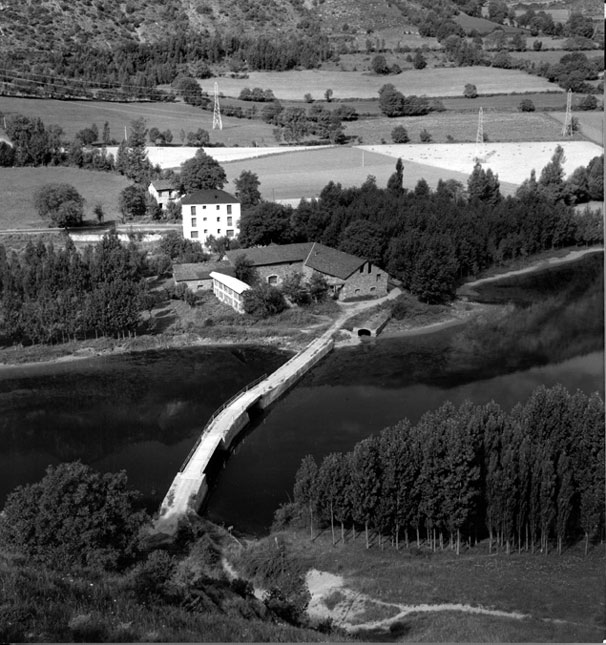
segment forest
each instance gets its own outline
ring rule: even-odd
[[[243,247],[276,243],[315,241],[370,260],[383,268],[423,301],[440,302],[452,298],[456,288],[466,276],[476,275],[490,266],[545,250],[579,244],[597,244],[603,241],[602,217],[598,212],[576,213],[572,207],[581,183],[586,194],[603,195],[603,157],[597,157],[585,168],[577,170],[565,182],[562,168],[563,150],[559,146],[538,179],[533,175],[521,185],[515,196],[502,197],[497,177],[477,163],[466,186],[452,180],[439,181],[436,190],[431,190],[425,180],[420,180],[413,191],[402,188],[404,166],[399,160],[386,188],[380,188],[371,175],[361,187],[347,188],[329,181],[317,200],[300,203],[297,208],[265,203],[243,212],[240,227],[240,242]]]
[[[13,343],[43,343],[64,342],[70,339],[104,335],[117,337],[133,333],[138,326],[141,312],[145,307],[147,290],[143,277],[146,269],[144,257],[133,244],[122,245],[115,234],[108,234],[94,247],[88,246],[81,256],[70,238],[66,237],[65,249],[56,250],[40,241],[36,244],[29,242],[21,256],[13,252],[8,255],[4,246],[0,244],[0,341]]]
[[[294,508],[282,507],[275,517],[284,519],[295,510],[310,523],[311,535],[322,525],[331,527],[334,544],[336,525],[341,527],[341,539],[345,541],[345,527],[364,527],[367,547],[371,529],[378,535],[379,545],[386,537],[396,547],[414,541],[419,548],[423,542],[433,550],[447,546],[459,553],[464,542],[469,547],[488,536],[488,550],[523,551],[547,553],[554,545],[560,555],[566,546],[583,539],[586,553],[592,540],[604,538],[604,403],[598,394],[571,393],[559,385],[552,388],[538,387],[527,401],[506,412],[496,402],[474,406],[468,401],[457,408],[449,401],[437,410],[426,413],[414,427],[407,419],[357,444],[351,452],[330,454],[318,465],[312,456],[304,457],[294,483]]]

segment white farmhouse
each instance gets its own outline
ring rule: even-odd
[[[163,210],[166,210],[167,206],[170,201],[176,201],[179,197],[179,192],[173,188],[171,180],[155,180],[150,183],[148,190],[149,194],[153,197]]]
[[[239,200],[225,191],[217,189],[197,190],[181,200],[183,234],[184,238],[199,241],[204,247],[210,235],[215,238],[222,237],[233,238],[239,235],[239,229],[241,209]]]

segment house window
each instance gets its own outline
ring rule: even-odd
[[[208,231],[207,229],[204,229],[204,233],[205,235],[209,232]]]
[[[216,210],[220,210],[220,205],[217,204],[216,206]]]
[[[205,215],[203,218],[203,221],[207,221],[207,217]]]
[[[198,237],[198,231],[191,231],[191,238],[193,239],[197,239]]]
[[[227,213],[230,214],[232,213],[232,205],[227,205]]]
[[[196,214],[196,207],[197,206],[193,205],[191,207],[191,214],[192,216]]]
[[[372,266],[370,262],[369,261],[367,268],[367,273],[370,274],[371,272]]]
[[[363,273],[363,271],[364,265],[362,265],[359,270],[359,273]]]
[[[354,292],[355,296],[356,295],[360,294],[360,289],[358,288],[356,288]]]
[[[202,208],[205,209],[206,209],[206,205],[203,205]]]
[[[230,238],[234,237],[234,231],[232,229],[228,229],[226,232],[227,237]]]
[[[227,218],[227,224],[228,226],[232,226],[232,217],[230,216],[228,217]]]
[[[192,217],[191,220],[191,226],[192,228],[197,226],[197,219],[196,217]]]
[[[380,273],[376,275],[376,281],[379,282],[381,278],[381,274]]]
[[[220,222],[221,218],[219,215],[217,218],[217,222]]]
[[[220,235],[221,233],[221,229],[217,229],[217,234]]]
[[[276,285],[278,282],[278,276],[276,275],[270,275],[269,277],[268,275],[267,282],[271,285]]]
[[[370,287],[370,292],[374,292],[376,291],[376,287],[372,286],[374,287]]]

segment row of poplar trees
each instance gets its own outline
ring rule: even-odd
[[[0,339],[5,342],[20,343],[49,343],[100,335],[115,336],[130,334],[136,330],[145,302],[146,286],[143,278],[146,269],[144,256],[132,244],[123,245],[114,234],[109,234],[95,246],[88,246],[81,256],[69,236],[63,249],[57,249],[40,241],[36,244],[28,243],[23,254],[7,253],[5,247],[0,244]]]
[[[367,549],[371,530],[378,536],[379,545],[387,537],[397,549],[403,540],[407,548],[412,539],[419,548],[423,542],[434,550],[447,544],[459,554],[463,539],[471,545],[488,536],[490,550],[546,552],[554,544],[560,554],[564,546],[584,538],[586,554],[591,541],[602,536],[604,528],[604,403],[598,394],[570,393],[560,384],[552,388],[538,387],[526,403],[506,412],[494,401],[477,407],[466,401],[457,409],[450,401],[435,411],[427,412],[414,427],[407,419],[358,443],[351,452],[330,454],[318,465],[312,456],[305,457],[297,473],[294,488],[294,500],[301,513],[308,518],[312,535],[319,524],[330,524],[335,544],[335,526],[341,528],[341,540],[345,542],[346,526],[365,529]]]

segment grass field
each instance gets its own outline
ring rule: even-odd
[[[388,155],[347,147],[299,152],[229,163],[223,165],[229,181],[227,190],[232,189],[235,180],[243,170],[251,170],[257,174],[261,183],[260,188],[263,198],[270,200],[292,200],[297,201],[303,197],[316,197],[330,180],[341,183],[345,187],[361,185],[369,175],[374,175],[379,186],[384,187],[389,177],[395,170],[395,158]],[[468,176],[472,169],[472,161],[465,167],[444,169],[417,161],[408,161],[403,154],[404,167],[404,187],[414,188],[419,179],[424,178],[431,187],[435,187],[439,179],[453,178],[466,184]],[[503,192],[513,192],[515,187],[502,185]]]
[[[406,95],[449,96],[462,96],[465,83],[475,83],[479,93],[541,92],[554,90],[558,87],[542,78],[529,75],[517,70],[496,69],[478,66],[458,68],[436,68],[429,70],[410,70],[394,76],[379,76],[362,72],[330,72],[318,70],[311,70],[284,72],[251,72],[248,79],[218,78],[219,90],[227,96],[237,96],[244,87],[260,87],[264,89],[272,89],[277,98],[301,100],[305,93],[310,93],[314,99],[322,99],[327,88],[332,89],[334,99],[363,98],[376,98],[379,90],[385,83],[391,83]]]
[[[515,33],[522,30],[514,27],[500,25],[487,19],[468,15],[462,12],[460,12],[453,20],[460,25],[467,32],[475,29],[480,35],[485,35],[493,31],[497,28],[502,29],[507,33]]]
[[[369,551],[365,549],[363,536],[353,543],[348,535],[348,544],[331,547],[329,529],[311,543],[304,533],[296,533],[293,539],[294,548],[307,560],[309,566],[343,576],[347,587],[385,602],[413,605],[423,604],[457,603],[531,615],[530,619],[523,620],[450,612],[410,615],[401,620],[403,629],[398,641],[495,642],[594,642],[602,638],[604,626],[604,547],[596,547],[585,559],[580,548],[575,547],[560,557],[556,555],[488,555],[484,544],[457,557],[447,551],[434,553],[424,552],[416,556],[403,550],[397,553],[389,544],[383,552],[376,543]]]
[[[567,53],[561,50],[544,50],[538,51],[528,50],[518,52],[514,51],[510,52],[511,57],[515,59],[525,59],[536,63],[545,62],[552,64],[558,63],[563,56]],[[589,59],[594,57],[603,59],[604,55],[604,50],[597,50],[582,51]]]
[[[249,120],[223,117],[223,130],[212,130],[212,113],[183,103],[126,103],[79,101],[64,101],[0,96],[0,114],[20,113],[30,117],[40,117],[46,125],[57,124],[63,128],[67,138],[71,139],[80,130],[94,122],[101,132],[105,121],[109,122],[111,135],[119,141],[123,138],[125,125],[128,129],[131,120],[141,117],[145,118],[148,127],[157,127],[161,130],[170,129],[174,138],[174,143],[180,143],[179,133],[182,128],[186,133],[201,128],[209,131],[211,143],[222,143],[226,145],[253,145],[253,140],[260,145],[275,143],[272,131],[272,127],[259,120]]]
[[[584,136],[594,142],[600,145],[604,145],[604,111],[578,111],[573,114],[579,121],[581,127],[581,131]],[[549,113],[554,119],[563,124],[565,119],[565,111],[560,112]]]
[[[383,139],[387,143],[392,142],[391,133],[394,127],[401,125],[407,129],[411,142],[419,143],[420,133],[424,128],[430,133],[434,142],[447,142],[448,134],[457,142],[475,142],[477,133],[479,107],[484,104],[479,101],[474,111],[455,113],[450,112],[434,113],[420,117],[414,117],[362,119],[346,124],[345,134],[361,136],[364,143],[379,142]],[[490,141],[551,141],[559,137],[562,127],[545,113],[535,113],[504,112],[484,109],[484,132]]]
[[[25,167],[23,168],[0,168],[0,193],[3,197],[0,209],[0,229],[21,228],[38,228],[47,225],[39,216],[33,205],[33,194],[36,189],[47,183],[68,183],[74,186],[85,199],[85,219],[93,219],[92,210],[99,202],[103,207],[107,221],[118,217],[118,200],[120,191],[130,183],[122,175],[62,167],[41,167],[35,168]]]

